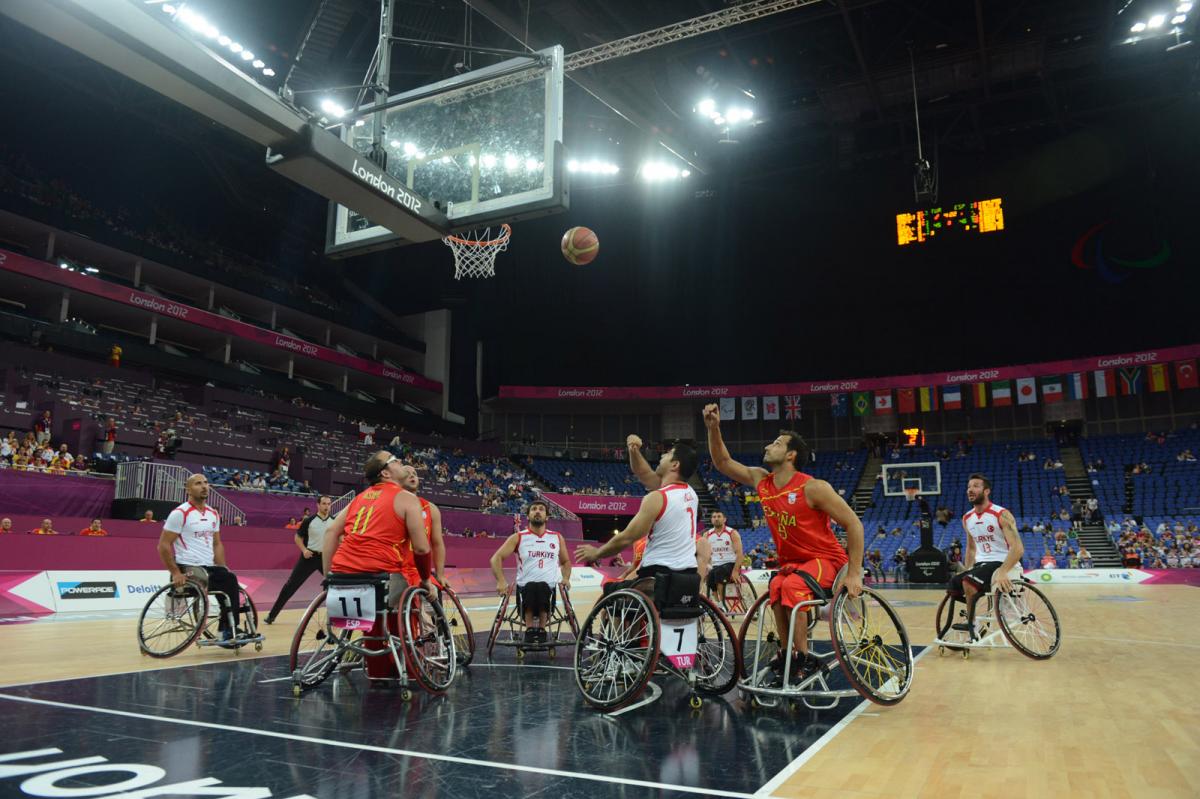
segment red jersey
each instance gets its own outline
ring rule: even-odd
[[[830,561],[837,569],[848,561],[848,555],[833,535],[829,514],[809,507],[803,487],[813,478],[809,475],[797,472],[783,488],[776,488],[773,475],[769,474],[756,486],[766,520],[773,538],[781,564],[805,562],[819,558]]]
[[[394,505],[396,494],[404,489],[393,483],[381,482],[358,494],[348,506],[345,524],[345,536],[331,560],[331,571],[343,573],[405,572],[405,566],[412,563],[412,552],[405,521],[395,516]]]

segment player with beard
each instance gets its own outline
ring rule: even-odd
[[[549,514],[547,502],[539,499],[531,502],[527,510],[528,528],[512,534],[493,555],[490,562],[495,577],[498,595],[504,596],[509,588],[502,569],[502,560],[516,553],[518,566],[516,581],[519,602],[526,627],[525,642],[531,644],[546,644],[548,639],[547,626],[552,606],[553,593],[559,585],[569,588],[571,565],[561,533],[548,530],[546,526]]]
[[[811,450],[797,432],[785,430],[764,448],[763,467],[748,467],[732,459],[721,436],[718,404],[708,404],[702,412],[707,431],[710,456],[715,467],[728,478],[756,489],[779,557],[780,569],[769,584],[770,600],[778,631],[786,630],[791,610],[799,603],[813,599],[809,584],[796,572],[805,571],[824,588],[832,588],[837,573],[843,565],[851,564],[843,582],[851,597],[861,594],[864,546],[863,525],[854,512],[828,482],[813,477],[799,470],[811,460]],[[816,672],[821,665],[808,651],[806,614],[798,614],[792,632],[794,679],[801,680]],[[832,531],[831,520],[846,530],[849,553],[839,544]],[[786,654],[781,649],[771,666],[781,673]]]
[[[979,597],[991,588],[1007,592],[1013,588],[1008,572],[1022,561],[1023,544],[1010,511],[992,502],[990,479],[977,473],[969,476],[967,487],[967,498],[974,508],[962,517],[962,525],[967,537],[967,549],[964,561],[965,570],[951,578],[947,591],[956,599],[966,599],[968,623],[955,623],[952,628],[966,632],[975,638],[974,623],[975,608]]]

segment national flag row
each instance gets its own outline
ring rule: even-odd
[[[1166,363],[1145,366],[1071,373],[1059,376],[994,381],[952,386],[890,389],[831,396],[831,407],[834,416],[903,413],[930,412],[940,410],[958,410],[968,406],[977,408],[1032,404],[1040,400],[1045,403],[1086,399],[1090,396],[1103,397],[1136,395],[1145,392],[1164,392],[1171,389],[1170,367]],[[1174,362],[1174,387],[1178,389],[1200,388],[1196,359]]]
[[[829,394],[832,416],[839,417],[879,414],[931,412],[935,411],[1031,404],[1041,401],[1045,403],[1101,397],[1137,395],[1146,392],[1165,392],[1172,388],[1171,370],[1175,389],[1192,389],[1200,387],[1196,359],[1164,364],[1070,373],[1058,376],[994,381],[951,386],[931,386]],[[722,398],[719,402],[721,420],[740,418],[746,420],[796,420],[801,418],[801,395],[760,397]]]

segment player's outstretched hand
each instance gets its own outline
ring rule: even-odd
[[[580,563],[591,564],[599,561],[598,547],[587,545],[581,545],[575,549],[575,560]]]
[[[508,582],[502,578],[497,581],[496,587],[498,595],[503,596],[507,594],[508,588]]]
[[[626,443],[628,450],[640,450],[644,444],[642,440],[637,434],[631,434],[627,436]]]
[[[710,403],[703,408],[702,415],[705,426],[710,429],[715,429],[719,427],[720,421],[719,406],[715,403]]]

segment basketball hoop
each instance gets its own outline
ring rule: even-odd
[[[905,487],[903,490],[908,502],[911,502],[916,499],[920,492],[920,489],[915,487]]]
[[[481,232],[475,230],[469,231],[462,236],[450,235],[443,238],[443,242],[452,249],[455,261],[455,279],[470,278],[489,278],[495,276],[494,263],[496,256],[507,248],[511,235],[511,227],[507,224],[502,224],[496,238],[491,238],[491,228],[486,228]]]

